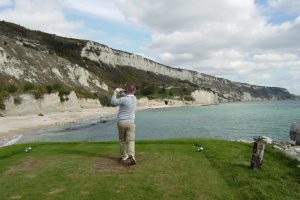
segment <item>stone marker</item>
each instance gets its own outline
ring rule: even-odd
[[[296,142],[295,145],[300,145],[300,122],[296,122],[292,123],[292,124],[290,128],[290,139]]]
[[[260,169],[262,165],[263,161],[264,152],[265,146],[265,140],[264,142],[263,137],[257,137],[259,138],[254,138],[255,141],[253,145],[253,150],[251,162],[251,166],[250,164],[251,169]]]

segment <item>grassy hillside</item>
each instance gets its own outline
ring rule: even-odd
[[[12,23],[0,21],[0,47],[10,53],[11,48],[24,53],[18,53],[13,57],[19,61],[25,66],[27,62],[36,69],[39,76],[36,77],[36,81],[32,82],[35,86],[32,90],[24,92],[31,92],[41,94],[47,93],[47,87],[58,83],[64,88],[75,91],[79,97],[94,98],[106,96],[110,96],[113,89],[117,87],[124,87],[125,84],[136,84],[140,96],[146,96],[150,98],[168,98],[179,97],[186,100],[193,100],[190,94],[200,87],[190,82],[153,73],[154,72],[140,70],[127,66],[112,66],[103,62],[99,63],[81,57],[82,48],[86,45],[87,41],[83,40],[63,37],[38,31],[30,30]],[[98,88],[90,88],[83,85],[74,84],[66,73],[65,65],[74,65],[76,64],[91,73],[107,84],[109,91],[105,91]],[[26,76],[30,77],[30,73],[26,75],[18,80],[6,81],[13,78],[12,77],[0,72],[0,110],[2,101],[10,95],[18,95],[24,91],[24,85],[27,84]],[[52,72],[45,73],[44,70],[53,68],[52,64],[59,69],[64,78],[62,81],[59,77],[51,76]],[[38,56],[31,60],[26,56],[28,52],[31,52],[33,57],[39,53],[44,51],[42,60]],[[60,57],[68,61],[69,62],[61,62]],[[9,90],[10,86],[16,88],[15,90]],[[165,90],[173,86],[172,90]],[[21,45],[16,45],[16,42],[23,44]],[[149,91],[143,94],[143,90]]]
[[[145,141],[136,143],[138,164],[134,166],[125,166],[118,162],[118,143],[50,143],[23,145],[14,145],[0,149],[0,199],[102,199],[242,199],[300,199],[300,170],[297,166],[299,162],[290,159],[271,147],[267,147],[262,171],[254,171],[249,168],[252,149],[252,145],[233,142],[201,139],[184,140]],[[204,147],[204,152],[196,152],[194,146],[195,142]],[[34,149],[29,153],[23,152],[26,146],[30,146]]]

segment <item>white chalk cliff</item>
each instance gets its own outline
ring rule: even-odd
[[[202,102],[202,101],[213,104],[218,102],[235,101],[246,101],[268,99],[268,100],[289,98],[290,96],[289,92],[285,89],[281,88],[258,86],[230,81],[225,79],[211,76],[193,71],[170,67],[165,65],[163,65],[138,55],[110,48],[109,47],[89,40],[83,49],[82,48],[81,55],[82,57],[100,63],[105,63],[112,66],[126,66],[167,76],[180,79],[181,80],[188,81],[197,85],[204,89],[195,92],[193,96],[197,101]]]
[[[103,95],[109,95],[114,88],[123,81],[125,83],[132,78],[141,86],[143,82],[143,79],[149,77],[147,84],[154,82],[153,77],[159,82],[158,87],[165,84],[170,88],[177,84],[176,88],[185,87],[189,88],[189,100],[194,99],[193,103],[202,104],[215,104],[223,102],[263,100],[292,99],[296,97],[283,88],[259,86],[235,82],[193,71],[170,67],[135,54],[113,49],[97,42],[67,38],[62,37],[37,31],[32,31],[18,25],[2,21],[0,21],[0,77],[3,83],[19,86],[18,93],[27,81],[33,83],[37,86],[44,86],[58,82],[74,91],[83,91],[90,94],[97,92]],[[36,99],[28,94],[11,93],[21,96],[22,102],[20,105],[15,105],[14,98],[7,96],[7,89],[0,88],[0,104],[5,105],[5,110],[0,110],[0,114],[7,115],[16,115],[39,111],[41,112],[59,111],[80,109],[82,107],[88,107],[99,106],[94,100],[81,100],[73,93],[70,94],[69,101],[61,102],[56,93],[52,94],[47,94],[41,99]],[[140,100],[146,105],[155,104],[155,101]],[[174,104],[180,104],[176,100],[172,100]],[[123,73],[129,71],[126,78]],[[159,105],[162,100],[157,100]]]

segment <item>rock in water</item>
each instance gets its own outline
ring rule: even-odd
[[[292,124],[290,130],[290,138],[291,140],[296,141],[296,145],[300,145],[300,122],[295,122],[293,123]]]

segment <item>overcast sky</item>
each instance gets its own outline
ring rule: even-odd
[[[31,29],[39,30],[64,36],[93,40],[107,45],[114,48],[139,54],[156,61],[170,66],[188,69],[236,81],[260,85],[283,87],[288,89],[292,93],[300,95],[300,0],[46,0],[0,0],[0,19],[16,23]]]

